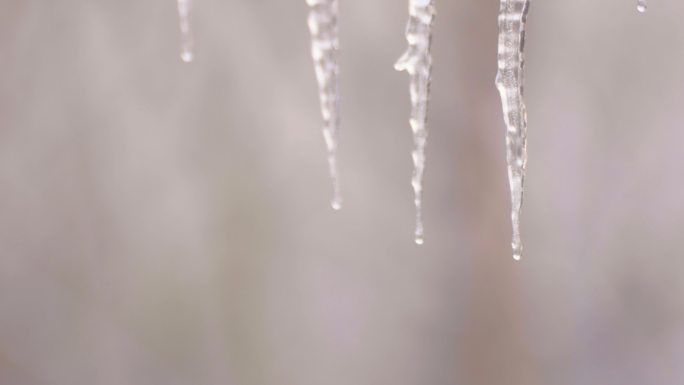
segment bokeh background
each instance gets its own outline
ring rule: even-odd
[[[530,12],[527,45],[529,136],[529,170],[522,230],[527,251],[521,264],[512,261],[503,123],[495,85],[497,0],[440,0],[434,43],[435,64],[425,193],[426,245],[417,247],[413,240],[408,78],[391,67],[403,50],[407,0],[341,0],[343,126],[339,151],[346,207],[339,213],[329,209],[330,188],[303,0],[196,0],[194,16],[197,62],[187,66],[180,61],[176,6],[173,0],[0,0],[0,385],[214,385],[452,385],[681,384],[684,379],[684,183],[682,177],[684,130],[684,2],[673,0],[651,1],[648,14],[638,15],[635,0],[534,1]]]

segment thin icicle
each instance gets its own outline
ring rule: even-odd
[[[637,4],[637,8],[638,12],[643,13],[645,13],[647,10],[647,0],[638,0]]]
[[[333,185],[333,197],[331,205],[336,210],[342,209],[342,201],[337,161],[337,157],[339,122],[339,100],[338,77],[339,72],[338,59],[339,46],[338,17],[338,0],[305,0],[310,7],[308,23],[312,39],[311,47],[319,89],[321,111],[324,122],[323,127],[323,133],[328,153],[328,162]]]
[[[182,60],[187,63],[192,62],[194,58],[194,54],[193,50],[194,42],[191,27],[191,23],[190,21],[192,9],[192,0],[177,0],[179,16],[179,21],[181,36],[181,51],[180,55]]]
[[[431,47],[432,30],[436,14],[435,9],[435,0],[410,0],[409,7],[409,21],[406,28],[406,36],[409,46],[407,50],[394,66],[397,71],[406,71],[410,76],[410,95],[412,107],[410,121],[410,125],[412,129],[414,138],[414,149],[412,155],[414,166],[412,184],[415,195],[416,217],[415,242],[420,245],[424,243],[424,228],[422,218],[422,201],[423,179],[425,167],[425,149],[428,133],[427,129],[428,107],[432,66]]]
[[[512,202],[512,222],[513,234],[512,245],[514,259],[520,260],[522,256],[522,245],[520,231],[520,216],[523,200],[523,193],[527,159],[526,143],[527,137],[527,116],[523,97],[524,79],[524,59],[525,27],[527,14],[530,4],[529,0],[501,0],[499,20],[498,61],[498,72],[496,80],[496,84],[501,96],[504,118],[507,129],[506,137],[508,170]]]

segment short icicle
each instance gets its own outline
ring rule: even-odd
[[[319,91],[319,95],[323,120],[323,132],[328,154],[329,169],[333,185],[333,197],[331,205],[333,209],[338,210],[342,208],[342,200],[337,161],[338,135],[340,122],[339,111],[339,100],[338,77],[339,73],[338,58],[339,47],[338,0],[305,0],[310,7],[308,22],[311,35],[311,49]]]
[[[637,4],[637,8],[638,12],[643,13],[645,13],[647,10],[647,0],[638,0]]]
[[[181,51],[180,56],[182,60],[187,63],[192,62],[194,58],[194,54],[193,50],[194,42],[191,27],[192,0],[177,0],[179,16]]]
[[[410,0],[409,7],[409,19],[406,29],[406,36],[409,46],[407,50],[394,66],[397,71],[406,71],[410,76],[410,86],[411,110],[410,125],[413,132],[414,148],[412,154],[414,166],[412,181],[415,197],[416,217],[415,242],[420,245],[424,243],[424,227],[422,217],[422,211],[423,201],[422,196],[425,165],[425,149],[428,133],[427,129],[428,115],[428,107],[432,66],[431,47],[432,31],[436,14],[435,7],[435,0]]]
[[[504,119],[506,126],[507,161],[512,203],[512,212],[511,216],[513,235],[512,240],[513,256],[516,261],[521,259],[523,249],[520,232],[520,216],[523,200],[523,193],[527,159],[526,143],[527,137],[527,122],[526,109],[523,98],[524,90],[524,59],[525,27],[527,14],[530,4],[529,0],[501,0],[499,18],[498,63],[498,72],[496,80],[496,85],[501,95]]]

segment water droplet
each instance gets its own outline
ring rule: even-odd
[[[637,8],[638,12],[643,13],[645,13],[647,10],[647,4],[646,0],[639,0],[637,6]]]
[[[415,241],[416,244],[419,245],[423,245],[424,243],[424,238],[421,236],[416,236]]]
[[[194,58],[194,56],[192,52],[182,52],[181,54],[181,58],[183,62],[188,63],[192,62]]]

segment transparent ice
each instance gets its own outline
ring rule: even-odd
[[[194,56],[193,48],[194,44],[192,33],[190,20],[192,11],[192,0],[179,0],[177,1],[179,16],[179,21],[181,36],[180,38],[181,42],[181,51],[180,55],[182,60],[187,63],[193,61]]]
[[[523,193],[527,159],[526,143],[527,137],[527,116],[523,97],[524,91],[524,54],[526,18],[530,3],[529,0],[501,0],[499,17],[498,62],[498,73],[496,79],[496,84],[501,97],[506,131],[508,173],[511,191],[512,209],[511,215],[513,235],[512,239],[513,257],[517,260],[521,259],[523,249],[520,232],[520,216],[523,200]]]
[[[637,10],[641,13],[645,13],[647,10],[647,0],[638,0],[637,5]]]
[[[425,167],[425,149],[428,133],[427,128],[430,85],[432,67],[431,46],[432,31],[436,14],[434,0],[410,0],[409,7],[409,19],[406,29],[406,38],[409,46],[406,52],[395,64],[395,69],[399,71],[406,71],[410,77],[410,90],[411,108],[410,125],[413,132],[414,148],[412,154],[414,166],[412,181],[415,197],[416,215],[415,242],[420,245],[424,243],[424,227],[422,217],[422,205],[423,179]]]
[[[338,0],[305,0],[310,7],[308,22],[311,35],[311,50],[314,63],[316,76],[319,88],[319,95],[323,120],[323,132],[328,154],[329,169],[333,185],[333,197],[331,205],[336,210],[341,209],[342,205],[339,176],[337,165],[338,134],[340,122],[339,111],[339,89],[338,82],[339,68],[338,63],[339,41],[338,14]]]

